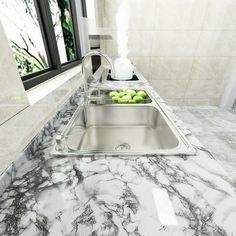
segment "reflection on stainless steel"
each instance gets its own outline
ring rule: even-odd
[[[58,151],[56,144],[53,150],[53,154],[60,155],[68,155],[91,154],[97,153],[116,154],[120,155],[125,154],[135,155],[136,154],[157,154],[170,155],[187,154],[191,155],[195,153],[194,149],[185,137],[175,125],[162,108],[157,101],[155,101],[149,94],[150,103],[140,104],[109,104],[105,102],[103,105],[91,104],[84,109],[84,106],[80,106],[77,110],[64,131],[62,136],[66,144],[64,150]]]

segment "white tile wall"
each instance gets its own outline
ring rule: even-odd
[[[200,39],[198,43],[196,52],[196,56],[206,56],[225,57],[231,57],[236,56],[236,31],[220,31],[218,30],[214,31],[210,30],[208,31],[202,31],[201,34]]]
[[[128,23],[129,49],[129,57],[134,61],[134,65],[138,68],[167,101],[174,105],[178,104],[189,105],[219,105],[220,100],[230,76],[233,66],[236,62],[236,0],[113,0],[103,0],[104,6],[100,5],[103,17],[103,25],[113,29],[113,39],[105,40],[101,41],[102,48],[105,52],[114,57],[118,56],[117,48],[116,27],[116,16],[119,8],[123,1],[125,1],[129,12],[130,19]]]
[[[205,14],[207,2],[206,0],[156,0],[156,11],[155,30],[201,30]]]
[[[153,32],[151,31],[141,31],[142,32],[140,35],[140,31],[132,31],[134,30],[130,31],[129,30],[128,39],[129,39],[128,44],[128,56],[134,56],[132,57],[139,56],[148,57],[151,53],[152,48]]]
[[[120,0],[104,0],[102,4],[98,4],[102,13],[103,17],[103,26],[105,27],[109,27],[113,29],[116,29],[116,16],[122,4],[122,2],[126,6],[130,13],[129,16],[128,28],[131,30],[152,30],[153,28],[156,17],[155,12],[156,14],[156,0],[130,0],[126,1]]]
[[[158,56],[163,57],[161,56],[170,57],[189,57],[194,56],[194,55],[196,48],[200,35],[200,31],[185,31],[181,30],[171,31],[167,30],[169,31],[155,31],[154,33],[154,37],[152,47],[152,56]]]
[[[172,80],[167,79],[163,80],[150,80],[150,82],[153,86],[156,91],[160,94],[160,96],[165,98],[166,99],[182,99],[183,97],[184,92],[186,91],[186,86],[187,88],[188,81],[184,80]]]
[[[189,81],[189,83],[188,87],[186,91],[185,98],[196,98],[201,99],[208,98],[208,97],[213,99],[213,98],[217,99],[221,93],[222,81],[220,81],[220,82],[214,79],[210,80],[206,79],[207,80],[193,80]]]
[[[236,30],[236,13],[235,15],[236,9],[236,1],[234,0],[208,0],[208,6],[206,14],[204,21],[203,29],[206,30]]]
[[[228,79],[230,75],[234,65],[236,63],[236,59],[235,59],[231,57],[196,57],[193,61],[192,71],[191,75],[191,79],[196,80],[214,79],[219,81],[223,80]]]
[[[139,68],[139,70],[142,74],[144,76],[147,78],[149,75],[149,71],[150,59],[147,57],[129,57],[130,60],[136,68]]]
[[[158,80],[162,79],[167,79],[171,80],[175,79],[188,80],[191,72],[193,59],[190,57],[191,58],[185,57],[187,58],[179,57],[151,57],[150,60],[149,78],[155,77]]]

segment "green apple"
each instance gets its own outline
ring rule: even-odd
[[[147,95],[146,92],[145,92],[141,90],[141,91],[138,92],[137,95],[142,97],[145,98],[146,98]]]
[[[129,89],[127,90],[127,94],[128,94],[133,97],[134,95],[135,97],[136,93],[134,90]]]
[[[118,92],[116,91],[111,91],[109,94],[110,97],[113,97],[118,95]]]
[[[128,100],[121,98],[119,98],[118,101],[118,103],[128,103]]]
[[[132,100],[132,97],[130,95],[127,95],[123,96],[123,97],[118,99],[118,102],[121,103],[128,103],[131,98]]]
[[[137,102],[133,99],[130,99],[129,102],[131,104],[135,104]]]
[[[139,103],[143,101],[143,97],[141,96],[136,95],[136,96],[133,97],[133,101],[134,99],[136,103]]]
[[[127,92],[129,90],[128,87],[126,87],[122,89],[123,92]]]
[[[119,97],[118,96],[114,96],[113,98],[112,96],[112,101],[115,103],[117,103],[119,99]]]
[[[132,98],[130,95],[126,95],[121,98],[127,100],[133,99]]]
[[[119,91],[118,96],[121,98],[126,95],[126,92],[120,92]]]

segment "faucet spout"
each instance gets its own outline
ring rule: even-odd
[[[87,59],[91,57],[92,56],[97,55],[101,57],[105,58],[105,59],[108,63],[110,65],[111,73],[111,77],[114,78],[115,76],[114,68],[111,58],[107,55],[99,51],[96,50],[92,51],[91,51],[85,55],[82,61],[82,74],[84,82],[84,90],[86,94],[88,91],[88,85],[87,78],[85,78],[85,66]]]
[[[87,78],[85,74],[85,66],[87,59],[94,55],[97,55],[104,58],[110,65],[111,72],[111,76],[113,79],[115,75],[114,73],[114,69],[112,61],[108,56],[99,51],[95,50],[93,51],[91,51],[85,55],[82,61],[82,75],[84,83],[84,110],[85,118],[84,123],[85,121],[85,128],[87,125],[87,107],[89,103],[89,101],[95,101],[99,104],[102,104],[103,102],[103,97],[101,96],[99,91],[99,96],[95,97],[91,97],[89,94],[89,90]],[[100,89],[99,90],[100,92]]]

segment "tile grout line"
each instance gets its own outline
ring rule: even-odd
[[[9,121],[18,115],[29,107],[31,106],[29,105],[28,105],[16,113],[12,116],[7,119],[1,123],[0,124],[0,128],[2,126]]]
[[[192,65],[190,70],[188,82],[187,83],[185,92],[183,98],[183,104],[181,105],[184,105],[186,101],[186,95],[188,90],[190,86],[190,84],[192,81],[192,76],[194,65],[194,61],[195,61],[197,57],[196,54],[200,41],[203,30],[203,29],[205,22],[207,14],[207,13],[209,6],[209,0],[207,0],[205,11],[205,12],[202,23],[201,28],[198,39],[197,41],[195,50],[193,54],[192,61]]]
[[[154,31],[156,30],[150,30],[151,32],[151,40],[150,51],[150,55],[148,57],[148,74],[147,78],[148,77],[147,79],[150,84],[151,76],[151,61],[153,48],[154,42]],[[156,15],[157,11],[157,1],[155,1],[155,5],[154,16]],[[153,21],[153,29],[155,29],[155,21]]]

